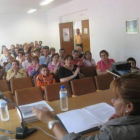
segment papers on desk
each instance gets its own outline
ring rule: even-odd
[[[32,108],[35,107],[39,109],[42,109],[43,106],[48,108],[51,112],[55,112],[54,111],[45,101],[41,101],[33,103],[20,106],[19,107],[22,113],[24,119],[27,123],[37,121],[38,120],[32,112]]]
[[[57,116],[61,121],[68,132],[71,133],[73,132],[78,133],[82,132],[86,130],[88,131],[89,130],[92,128],[97,127],[103,124],[108,121],[109,117],[115,113],[115,112],[114,108],[106,103],[98,103],[100,104],[93,105],[80,109],[73,110],[63,113],[58,114]]]

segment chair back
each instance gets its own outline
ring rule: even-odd
[[[101,75],[97,76],[95,76],[95,79],[97,90],[105,90],[110,88],[110,84],[113,80],[113,75],[108,73],[108,74]]]
[[[7,92],[3,92],[3,95],[13,102],[14,102],[14,99],[11,91],[5,91]],[[8,102],[8,110],[14,109],[15,107],[11,104]]]
[[[10,91],[10,86],[7,80],[0,80],[0,91],[5,92],[6,91]]]
[[[69,83],[70,82],[61,82],[59,83],[52,84],[50,85],[46,85],[45,88],[45,92],[46,100],[49,101],[59,100],[60,98],[59,97],[59,93],[61,86],[61,85],[65,85],[65,87],[68,93],[68,97],[72,97],[72,94],[71,89]]]
[[[74,95],[81,95],[95,92],[96,90],[95,82],[94,81],[93,77],[88,77],[84,78],[71,81],[70,84],[71,82],[71,86],[73,94]]]
[[[15,93],[15,100],[17,105],[23,105],[32,103],[44,100],[41,88],[39,87],[29,87],[31,88],[27,88],[16,90]]]
[[[81,67],[81,70],[80,68],[82,75],[83,73],[85,77],[93,77],[97,75],[96,71],[96,67],[92,66],[88,67]]]
[[[15,90],[26,88],[33,87],[33,85],[32,78],[29,76],[21,78],[19,78],[11,79],[10,82],[11,90],[14,95]]]

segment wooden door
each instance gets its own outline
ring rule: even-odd
[[[89,25],[89,20],[82,20],[82,30],[83,44],[83,51],[85,52],[86,51],[90,51],[90,38]]]
[[[66,52],[66,54],[71,54],[73,49],[74,49],[74,44],[73,29],[73,22],[68,22],[70,23],[60,23],[59,25],[60,39],[60,44],[61,48],[64,48]]]

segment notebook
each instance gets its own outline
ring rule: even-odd
[[[83,134],[88,133],[92,131],[97,130],[101,127],[100,126],[107,122],[111,115],[113,115],[115,112],[114,107],[111,106],[106,103],[100,103],[98,104],[97,104],[85,107],[81,109],[79,109],[68,111],[63,113],[57,114],[57,118],[61,121],[62,125],[64,126],[68,133],[73,133],[71,132]]]
[[[33,122],[38,120],[35,115],[34,113],[33,115],[32,108],[35,107],[39,109],[42,109],[43,106],[47,108],[52,112],[54,112],[53,108],[50,108],[52,107],[48,105],[46,101],[41,101],[37,102],[29,104],[19,106],[20,109],[22,113],[24,121],[26,121],[28,123]],[[18,112],[20,115],[19,111]]]

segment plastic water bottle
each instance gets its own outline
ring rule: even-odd
[[[67,111],[68,109],[68,99],[67,90],[66,90],[64,85],[62,85],[59,93],[60,97],[60,107],[61,111]]]
[[[6,101],[1,99],[0,102],[0,112],[1,120],[4,121],[8,121],[9,119],[9,114],[8,110],[7,103]]]

